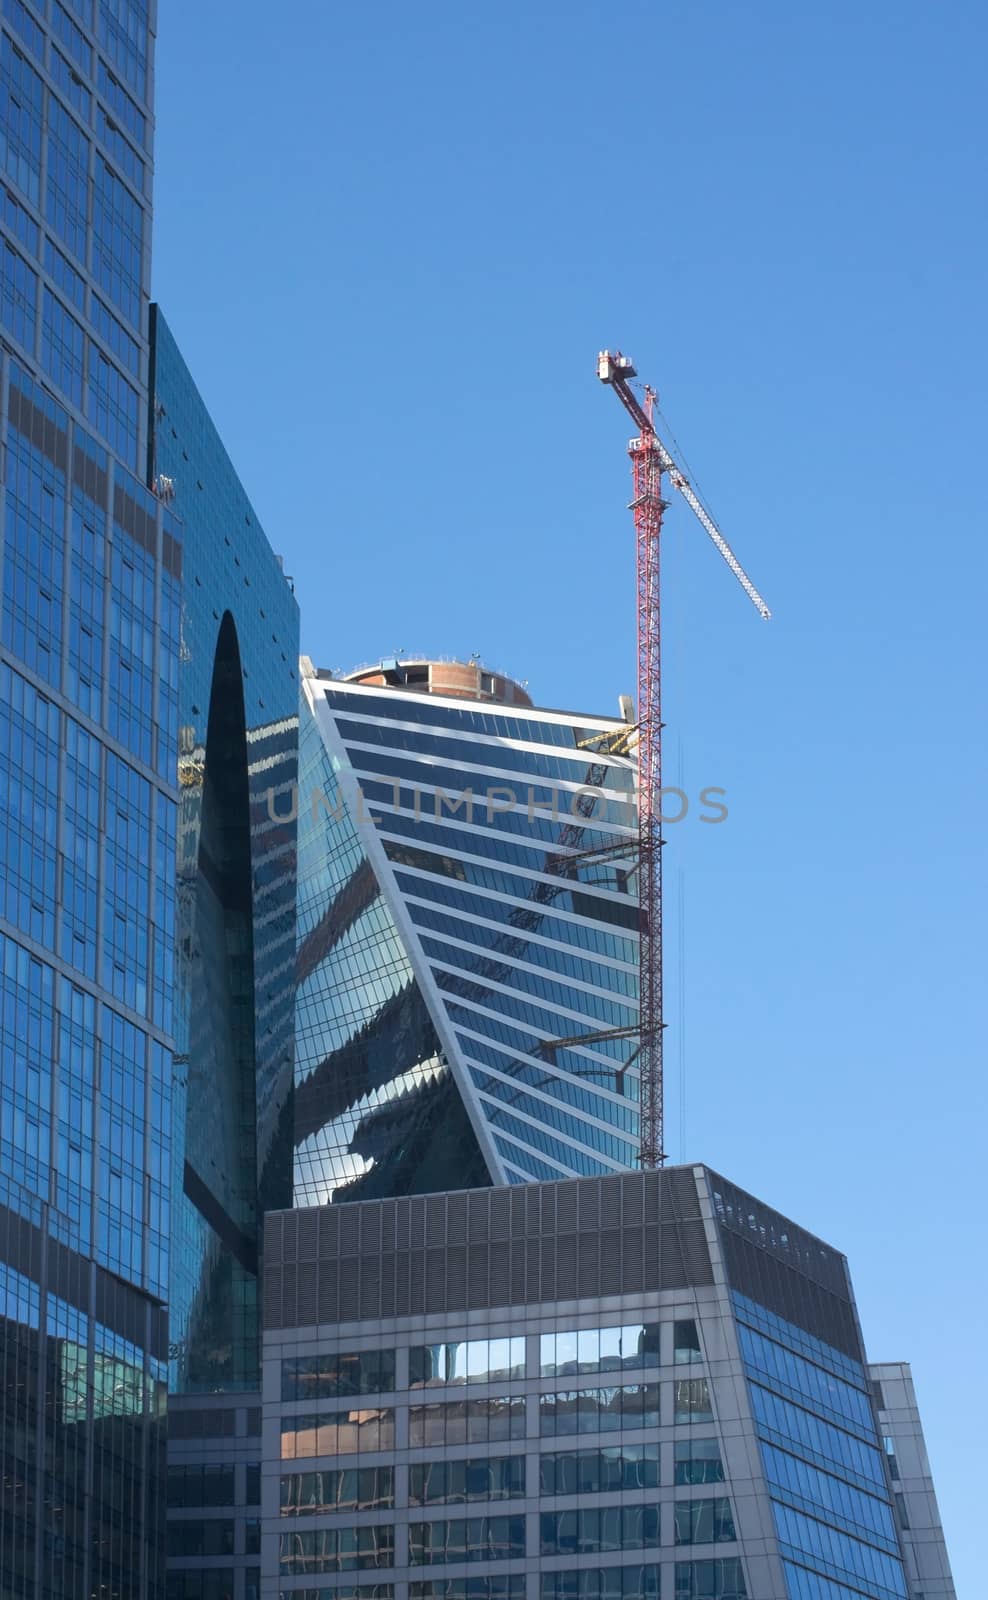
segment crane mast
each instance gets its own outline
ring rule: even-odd
[[[662,911],[662,840],[660,535],[666,502],[662,498],[663,472],[685,499],[762,617],[767,620],[770,612],[683,472],[658,436],[653,421],[657,393],[646,385],[643,404],[630,386],[637,373],[631,360],[620,353],[604,351],[598,356],[597,377],[613,389],[640,431],[628,444],[633,476],[632,509],[635,521],[637,562],[638,838],[640,906],[640,1165],[651,1169],[664,1163]]]

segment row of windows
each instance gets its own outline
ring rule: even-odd
[[[280,1600],[394,1600],[394,1585],[389,1583],[371,1583],[373,1584],[344,1585],[322,1588],[293,1588],[281,1593]],[[524,1594],[516,1596],[498,1596],[496,1600],[524,1600]],[[476,1600],[487,1600],[487,1597],[478,1596]]]
[[[680,1544],[700,1544],[732,1541],[737,1537],[729,1500],[725,1497],[712,1497],[676,1501],[674,1506],[675,1524],[675,1543]]]
[[[95,345],[85,338],[82,326],[45,287],[42,299],[41,360],[44,370],[64,395],[82,410],[84,405],[92,425],[132,469],[136,468],[139,403],[137,391]],[[31,350],[35,342],[37,275],[4,239],[0,253],[0,320],[13,337]],[[129,341],[136,357],[138,347]],[[86,356],[88,346],[88,377]]]
[[[520,1337],[455,1341],[412,1348],[409,1353],[409,1386],[413,1388],[431,1385],[462,1384],[472,1382],[495,1382],[525,1377],[525,1337]]]
[[[802,1454],[827,1470],[837,1468],[842,1476],[850,1478],[864,1488],[885,1491],[885,1478],[879,1451],[850,1434],[752,1382],[750,1389],[753,1411],[761,1438],[788,1448],[795,1448]]]
[[[413,1523],[409,1525],[409,1564],[416,1565],[512,1559],[525,1557],[525,1516],[495,1516],[491,1517],[468,1517],[455,1520]]]
[[[659,1448],[657,1444],[626,1445],[590,1450],[542,1454],[540,1458],[540,1494],[547,1497],[605,1493],[654,1488],[660,1484]],[[525,1458],[511,1455],[410,1464],[408,1498],[410,1506],[519,1498],[525,1495]],[[361,1468],[329,1469],[287,1475],[281,1478],[281,1514],[285,1516],[324,1512],[387,1509],[394,1505],[393,1469],[388,1466]],[[217,1469],[169,1469],[169,1505],[233,1504],[232,1468],[227,1480],[217,1479]],[[688,1439],[675,1441],[675,1485],[692,1486],[724,1482],[724,1471],[716,1439]],[[171,1475],[185,1472],[205,1474],[207,1481],[192,1487]]]
[[[575,1082],[567,1069],[573,1067],[570,1052],[560,1052],[564,1059],[538,1066],[521,1058],[518,1052],[509,1054],[476,1037],[475,1032],[457,1027],[456,1038],[467,1063],[481,1062],[515,1082],[528,1085],[554,1097],[575,1108],[608,1123],[614,1127],[635,1135],[638,1129],[637,1082],[632,1072],[624,1080],[623,1092],[627,1105],[604,1099],[584,1086],[587,1081],[600,1083],[613,1092],[622,1093],[621,1081],[613,1069],[600,1068],[583,1058],[580,1070],[581,1083]]]
[[[850,1578],[860,1580],[852,1586],[859,1588],[863,1583],[904,1600],[907,1592],[901,1561],[834,1528],[772,1501],[778,1537],[785,1557],[794,1555],[827,1576],[843,1582]]]
[[[661,1591],[660,1568],[656,1565],[629,1565],[600,1567],[541,1573],[540,1600],[658,1600]]]
[[[331,1399],[393,1391],[395,1386],[395,1353],[392,1348],[365,1352],[350,1352],[283,1359],[281,1367],[281,1397],[283,1401]]]
[[[524,1573],[512,1573],[443,1580],[410,1583],[408,1587],[408,1600],[526,1600],[526,1578]]]
[[[675,1600],[748,1600],[740,1557],[728,1557],[719,1559],[676,1564],[675,1581]]]
[[[506,901],[470,892],[450,882],[435,886],[405,873],[403,877],[405,895],[415,924],[439,931],[451,931],[457,924],[446,921],[440,912],[428,913],[426,908],[414,902],[418,899],[439,900],[452,910],[472,919],[483,919],[517,929],[518,903],[514,900]],[[530,903],[529,908],[535,920],[524,930],[589,953],[631,964],[637,962],[637,943],[632,939],[577,919],[555,914],[558,908]],[[428,857],[421,865],[422,870],[436,871],[440,857],[423,852]],[[385,851],[393,858],[392,852],[406,848],[385,840]]]
[[[656,1505],[625,1505],[608,1507],[591,1507],[542,1514],[540,1520],[540,1549],[543,1556],[583,1554],[655,1547],[660,1544],[660,1507]]]
[[[821,1510],[827,1519],[845,1525],[848,1531],[879,1542],[893,1554],[899,1551],[891,1509],[889,1504],[764,1443],[762,1450],[767,1479],[789,1499],[797,1502],[797,1507],[813,1514]]]
[[[394,1563],[394,1531],[391,1525],[368,1527],[294,1530],[280,1535],[280,1567],[283,1576],[391,1567]]]
[[[167,1525],[167,1550],[170,1557],[211,1557],[235,1554],[235,1524],[233,1519],[189,1519],[170,1521]],[[245,1523],[245,1539],[244,1554],[260,1554],[260,1520],[248,1519]]]
[[[799,1403],[808,1403],[812,1409],[818,1409],[842,1424],[850,1424],[861,1431],[870,1439],[874,1437],[874,1418],[868,1394],[739,1322],[738,1331],[742,1357],[748,1370],[762,1381],[784,1389]]]
[[[660,1568],[655,1565],[624,1565],[546,1573],[541,1574],[541,1600],[658,1600],[661,1591]],[[674,1600],[748,1600],[740,1558],[736,1557],[723,1558],[676,1564]],[[794,1600],[831,1600],[821,1592],[790,1588]]]
[[[739,1320],[764,1333],[770,1338],[807,1357],[818,1365],[831,1369],[859,1388],[867,1387],[867,1378],[862,1364],[831,1345],[804,1330],[733,1289],[730,1295]]]
[[[544,1436],[655,1426],[659,1423],[659,1384],[570,1391],[539,1395],[540,1431]],[[674,1422],[679,1423],[711,1422],[713,1418],[707,1379],[680,1379],[674,1385]]]
[[[392,1508],[394,1504],[394,1476],[392,1466],[375,1466],[364,1468],[328,1469],[282,1476],[280,1486],[280,1509],[282,1517],[340,1511],[367,1511]]]
[[[350,1454],[394,1449],[394,1411],[375,1409],[371,1411],[361,1410],[338,1411],[319,1415],[299,1415],[282,1418],[281,1426],[281,1455],[283,1459]]]
[[[610,898],[591,892],[594,885],[561,876],[550,882],[526,874],[545,874],[548,850],[476,828],[465,832],[399,813],[386,813],[381,822],[382,835],[415,840],[415,844],[384,845],[390,854],[396,849],[408,865],[443,875],[435,880],[433,899],[446,901],[448,884],[456,878],[467,884],[511,896],[517,903],[542,905],[574,914],[594,923],[603,922],[638,931],[638,905],[633,899]],[[613,843],[612,839],[590,835],[584,830],[584,847]],[[428,880],[422,877],[410,881],[413,893],[426,895]],[[431,868],[421,857],[433,854],[421,847],[433,844],[447,854],[434,854]],[[387,793],[382,791],[380,801],[387,805]],[[505,866],[520,868],[525,876]],[[457,904],[453,894],[449,903]]]
[[[325,691],[326,701],[335,712],[350,715],[392,719],[409,723],[478,732],[489,738],[538,743],[570,749],[585,748],[596,732],[606,736],[616,731],[616,725],[601,728],[543,721],[536,716],[507,715],[502,708],[493,708],[489,711],[443,706],[420,697],[415,701],[388,692],[356,693],[328,687]]]
[[[545,1496],[557,1496],[653,1488],[660,1483],[659,1448],[657,1444],[629,1445],[540,1455],[540,1493]]]
[[[567,1376],[630,1368],[653,1367],[660,1365],[661,1323],[594,1329],[583,1329],[543,1334],[540,1339],[540,1372],[542,1376]],[[673,1340],[675,1364],[680,1364],[703,1360],[694,1320],[675,1321]]]
[[[557,756],[546,752],[523,750],[509,744],[458,739],[455,734],[435,734],[420,730],[405,730],[361,720],[346,720],[340,715],[336,721],[337,731],[345,741],[444,758],[455,763],[465,763],[527,773],[534,777],[558,777],[581,784],[587,772],[588,758],[586,750],[574,750],[572,757]],[[606,768],[605,787],[628,788],[634,781],[634,768],[615,764]],[[522,734],[525,743],[538,743],[537,736]]]
[[[516,1455],[498,1457],[414,1463],[409,1466],[408,1500],[411,1506],[441,1503],[466,1503],[472,1501],[492,1501],[523,1497],[525,1493],[525,1457]]]
[[[524,1395],[437,1403],[409,1408],[409,1445],[413,1447],[450,1445],[525,1438],[526,1413]]]

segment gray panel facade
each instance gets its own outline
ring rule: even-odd
[[[265,1249],[261,1595],[323,1594],[363,1600],[620,1600],[916,1600],[905,1571],[893,1493],[844,1256],[702,1167],[379,1202],[268,1217]]]

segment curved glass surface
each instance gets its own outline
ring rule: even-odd
[[[151,320],[155,471],[170,478],[184,541],[184,582],[175,702],[179,731],[179,790],[175,1095],[173,1101],[173,1198],[170,1312],[172,1387],[179,1390],[241,1389],[256,1386],[258,1367],[257,1285],[260,1219],[266,1210],[292,1204],[291,1123],[296,826],[291,804],[297,775],[297,604],[160,312],[154,307]]]

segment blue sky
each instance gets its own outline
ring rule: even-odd
[[[693,794],[708,783],[728,790],[728,822],[671,826],[666,854],[669,1154],[707,1160],[848,1252],[872,1356],[913,1362],[960,1595],[976,1593],[986,1404],[984,1373],[985,941],[985,523],[982,455],[986,420],[985,11],[974,3],[627,0],[475,6],[302,0],[278,12],[256,0],[163,0],[159,17],[155,289],[302,602],[304,648],[327,667],[347,667],[397,648],[482,656],[526,680],[540,703],[610,711],[634,680],[634,583],[625,415],[593,375],[599,346],[623,347],[651,382],[726,533],[776,614],[763,625],[682,504],[670,510],[664,537],[666,773]]]

